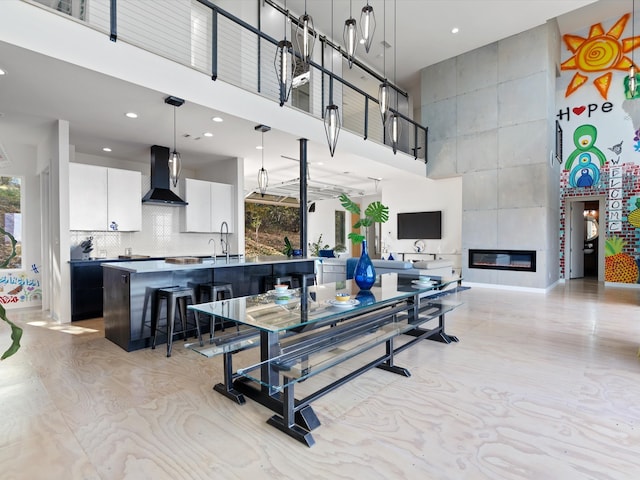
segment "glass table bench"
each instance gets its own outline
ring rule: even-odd
[[[411,376],[407,369],[394,365],[394,355],[422,340],[427,339],[448,343],[459,340],[445,333],[445,314],[461,304],[455,292],[461,278],[420,283],[415,278],[394,274],[379,275],[371,291],[362,291],[350,280],[287,291],[286,296],[274,292],[189,306],[196,313],[217,316],[237,323],[238,327],[214,336],[209,342],[187,344],[190,349],[209,357],[223,355],[224,381],[213,388],[242,405],[246,395],[277,413],[267,422],[309,446],[314,443],[311,431],[321,424],[310,406],[312,402],[359,375],[373,368],[379,368],[406,376]],[[294,390],[296,384],[381,345],[385,345],[383,353],[302,399],[295,399]],[[234,369],[232,356],[236,351],[260,346],[260,360],[255,364]],[[353,297],[346,303],[335,301],[336,293],[348,293]],[[398,346],[394,345],[394,340],[403,334],[414,338]],[[430,329],[422,327],[433,319],[438,324]]]

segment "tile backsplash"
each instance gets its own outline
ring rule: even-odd
[[[93,237],[93,250],[90,257],[116,258],[120,255],[124,255],[126,249],[130,247],[132,255],[148,255],[154,257],[196,255],[211,255],[214,247],[208,242],[212,237],[215,241],[216,253],[221,255],[220,238],[220,233],[187,233],[181,232],[181,216],[184,212],[182,207],[146,204],[142,206],[142,230],[138,232],[86,231],[70,231],[71,259],[81,259],[81,251],[77,246],[88,237]],[[237,253],[232,246],[237,244],[234,240],[234,234],[230,234],[231,253]]]

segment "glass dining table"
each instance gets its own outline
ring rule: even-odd
[[[214,386],[215,390],[241,404],[245,402],[245,395],[277,413],[267,422],[308,445],[313,445],[312,430],[321,424],[309,404],[313,401],[372,368],[378,368],[406,376],[411,376],[407,369],[394,365],[394,355],[425,338],[445,343],[458,342],[457,338],[445,333],[445,314],[461,304],[456,293],[460,278],[421,281],[417,278],[394,274],[379,275],[371,290],[362,291],[350,280],[279,292],[271,291],[261,294],[188,306],[200,316],[205,315],[211,319],[211,336],[208,341],[189,343],[187,347],[207,357],[223,355],[224,381]],[[353,371],[324,386],[303,399],[294,399],[294,385],[383,344],[385,349],[372,362],[369,357]],[[247,366],[233,368],[233,353],[259,346],[259,361]],[[214,332],[215,319],[233,327]],[[336,300],[336,294],[346,294],[351,297],[346,301]],[[401,346],[394,345],[394,339],[406,334]],[[433,320],[438,324],[430,328],[423,327]]]

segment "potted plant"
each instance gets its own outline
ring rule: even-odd
[[[322,234],[321,234],[316,242],[309,242],[309,254],[316,257],[320,256],[320,251],[329,249],[331,247],[327,244],[322,245]]]
[[[353,226],[353,228],[368,227],[376,223],[384,223],[388,221],[389,217],[389,208],[378,201],[371,202],[364,211],[364,216],[361,212],[360,206],[354,202],[343,193],[339,198],[342,206],[350,213],[360,215],[360,219]],[[375,271],[367,250],[367,243],[366,236],[358,232],[350,232],[347,237],[355,244],[362,243],[362,251],[354,272],[354,279],[357,285],[363,290],[369,290],[374,283],[376,278]]]

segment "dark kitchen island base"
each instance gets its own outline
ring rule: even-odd
[[[313,273],[315,269],[315,259],[275,257],[253,257],[245,260],[237,260],[227,263],[222,261],[188,265],[172,265],[160,260],[143,262],[116,262],[103,264],[103,312],[105,337],[127,351],[133,351],[151,346],[151,307],[155,289],[171,286],[183,286],[214,281],[232,283],[235,296],[244,296],[265,292],[264,279],[275,275],[279,276],[294,273]]]

